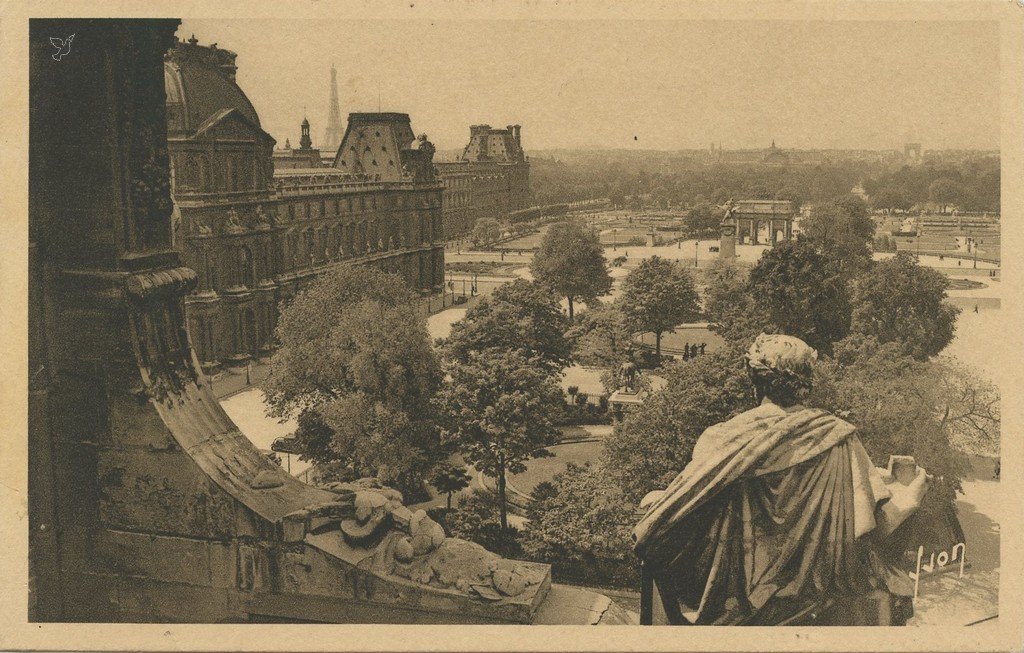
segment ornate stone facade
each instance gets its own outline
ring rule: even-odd
[[[168,99],[168,145],[173,172],[173,195],[178,212],[174,238],[186,264],[198,272],[198,286],[186,301],[193,342],[204,370],[213,371],[221,363],[239,364],[271,350],[279,305],[331,265],[370,264],[402,276],[409,286],[424,293],[440,291],[443,280],[443,254],[441,216],[442,188],[431,167],[432,145],[414,139],[407,114],[352,114],[345,140],[361,150],[373,141],[374,154],[353,160],[349,168],[274,168],[273,139],[261,129],[257,113],[234,81],[234,53],[188,40],[171,47],[165,61],[165,83]],[[299,151],[312,151],[308,122],[304,121]]]
[[[521,129],[519,125],[508,126],[504,129],[494,129],[487,125],[473,125],[469,141],[458,161],[435,163],[444,184],[443,214],[445,237],[449,239],[464,235],[471,231],[477,219],[485,217],[503,218],[507,213],[532,206],[532,195],[529,184],[529,163],[521,145]]]

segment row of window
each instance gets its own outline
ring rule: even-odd
[[[205,193],[256,190],[265,188],[272,174],[272,164],[253,153],[224,152],[220,153],[179,154],[172,159],[175,188]]]
[[[204,291],[222,290],[220,272],[228,273],[227,286],[239,285],[252,288],[258,279],[271,277],[287,269],[294,269],[363,255],[368,253],[388,251],[434,241],[440,238],[441,223],[438,217],[421,213],[412,221],[403,221],[398,227],[389,229],[377,219],[307,228],[302,231],[289,231],[281,243],[283,262],[269,238],[260,243],[243,244],[234,248],[234,254],[225,258],[208,249],[201,250],[198,266],[204,273],[199,287]],[[229,267],[225,268],[223,261],[229,261]]]
[[[293,221],[300,217],[307,219],[326,216],[329,207],[333,209],[333,215],[340,215],[343,211],[348,212],[384,209],[388,209],[389,200],[385,197],[381,197],[379,203],[377,194],[368,195],[350,196],[343,199],[337,197],[331,200],[325,198],[317,201],[300,203],[294,202],[287,204],[287,215],[289,220]],[[393,201],[393,208],[406,208],[406,195],[398,195]],[[425,197],[429,206],[431,199],[439,204],[441,200],[440,195],[434,198]],[[410,207],[414,206],[415,197],[408,202]]]

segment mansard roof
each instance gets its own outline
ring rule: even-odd
[[[415,138],[409,115],[405,113],[387,112],[349,114],[347,128],[334,158],[333,167],[348,173],[378,175],[382,181],[399,181],[405,179],[408,172],[403,168],[411,163],[415,156],[411,154]]]
[[[221,138],[235,140],[269,140],[273,142],[273,138],[259,127],[258,122],[254,123],[245,113],[236,108],[225,108],[219,110],[208,118],[196,129],[194,137],[199,138],[209,136],[215,138]],[[239,124],[242,128],[241,132],[230,127]],[[244,138],[249,135],[255,138]]]
[[[229,51],[180,41],[166,53],[164,70],[169,136],[189,136],[195,134],[210,118],[226,109],[235,109],[252,124],[260,129],[260,122],[256,110],[234,79],[234,64],[235,54]]]

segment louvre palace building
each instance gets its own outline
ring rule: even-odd
[[[529,183],[529,163],[521,145],[521,125],[510,125],[503,129],[494,129],[488,124],[470,126],[470,140],[456,161],[435,163],[435,167],[443,180],[443,222],[446,236],[450,238],[466,235],[473,227],[477,219],[485,217],[501,218],[511,212],[530,207],[533,203]]]
[[[185,42],[177,40],[164,59],[168,144],[175,211],[173,218],[175,244],[187,266],[198,272],[199,286],[185,298],[194,348],[205,371],[212,372],[223,364],[239,364],[271,350],[278,307],[322,272],[336,265],[369,265],[402,276],[408,285],[424,294],[440,291],[443,283],[442,181],[432,163],[434,147],[425,137],[415,138],[407,113],[352,113],[332,165],[309,167],[284,166],[274,170],[274,139],[261,128],[258,114],[235,80],[235,53],[212,46],[201,46],[194,37]],[[308,121],[303,123],[300,148],[311,149]]]

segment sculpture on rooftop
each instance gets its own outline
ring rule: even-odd
[[[884,546],[894,529],[918,508],[927,487],[927,474],[918,467],[906,486],[872,464],[852,425],[825,410],[804,407],[799,403],[810,387],[816,350],[791,336],[760,334],[747,353],[746,365],[761,405],[705,430],[696,442],[691,461],[664,491],[650,492],[640,504],[647,512],[634,531],[635,549],[652,583],[644,586],[645,618],[657,623],[724,625],[903,625],[912,613],[913,582],[898,569],[900,547]]]
[[[338,536],[347,546],[367,552],[365,567],[376,573],[401,577],[425,585],[458,591],[483,602],[498,602],[521,594],[546,580],[544,575],[527,563],[504,559],[474,543],[447,536],[442,527],[422,510],[413,511],[405,506],[401,492],[381,485],[374,478],[365,478],[351,483],[331,482],[323,487],[336,495],[336,501],[314,505],[285,517],[282,525],[286,541],[296,540],[309,532],[338,530]]]

